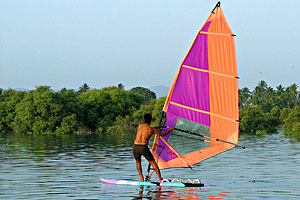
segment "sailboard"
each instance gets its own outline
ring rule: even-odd
[[[231,30],[225,18],[219,1],[198,33],[188,52],[178,70],[168,94],[163,108],[161,120],[165,119],[164,127],[175,127],[174,131],[163,137],[156,135],[155,136],[152,148],[152,153],[160,169],[164,169],[182,167],[190,167],[216,155],[236,147],[241,147],[238,143],[239,132],[238,87],[238,76],[236,59],[234,35]],[[199,145],[198,149],[189,152],[182,155],[176,148],[170,144],[170,139],[172,135],[179,135],[183,133],[191,134],[200,136],[207,145]]]
[[[105,183],[112,184],[124,184],[128,185],[145,186],[154,186],[171,187],[203,187],[208,185],[204,184],[203,184],[199,182],[195,183],[190,182],[186,183],[176,182],[156,182],[144,181],[146,182],[140,181],[120,180],[116,180],[100,178],[101,181]]]

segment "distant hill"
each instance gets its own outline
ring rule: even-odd
[[[153,86],[149,88],[151,89],[150,90],[154,92],[155,92],[157,98],[163,97],[167,96],[169,91],[169,87],[163,86]]]

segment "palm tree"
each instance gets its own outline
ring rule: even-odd
[[[260,105],[263,101],[264,100],[264,96],[267,92],[267,87],[268,89],[267,83],[264,81],[262,79],[254,89],[252,96],[252,103],[255,105]]]
[[[79,87],[79,89],[78,93],[80,94],[84,92],[86,92],[90,90],[90,87],[85,83]]]
[[[125,88],[125,86],[121,83],[119,83],[117,87],[119,88],[117,89],[124,90]]]
[[[287,87],[286,91],[287,103],[288,108],[293,108],[295,105],[297,101],[298,93],[297,88],[299,87],[295,84],[290,85],[292,86]]]
[[[239,89],[239,107],[242,107],[249,104],[250,102],[251,93],[249,89],[247,87],[243,87],[245,88]]]

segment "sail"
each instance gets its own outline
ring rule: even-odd
[[[189,124],[188,127],[193,128],[197,127],[198,132],[209,137],[227,141],[233,143],[238,143],[238,79],[234,40],[234,36],[225,18],[219,2],[218,3],[198,33],[193,43],[181,65],[178,71],[168,94],[163,110],[166,114],[166,119],[165,126],[179,127],[183,124]],[[154,157],[160,169],[179,167],[189,167],[211,157],[235,147],[234,145],[214,140],[207,141],[208,145],[182,155],[168,142],[169,136],[175,132],[169,134],[168,136],[162,137],[156,135],[152,149]]]

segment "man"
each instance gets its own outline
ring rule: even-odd
[[[163,180],[159,169],[153,157],[153,156],[148,147],[148,142],[150,138],[153,134],[156,134],[160,136],[164,136],[174,130],[174,127],[170,127],[170,129],[165,132],[161,132],[159,131],[155,128],[150,127],[151,122],[153,117],[149,114],[145,114],[144,117],[144,123],[140,124],[137,131],[136,138],[134,142],[134,146],[133,150],[134,158],[135,156],[137,170],[140,176],[140,181],[144,181],[144,178],[142,173],[141,160],[141,156],[143,155],[148,161],[152,166],[158,177],[160,182]]]

